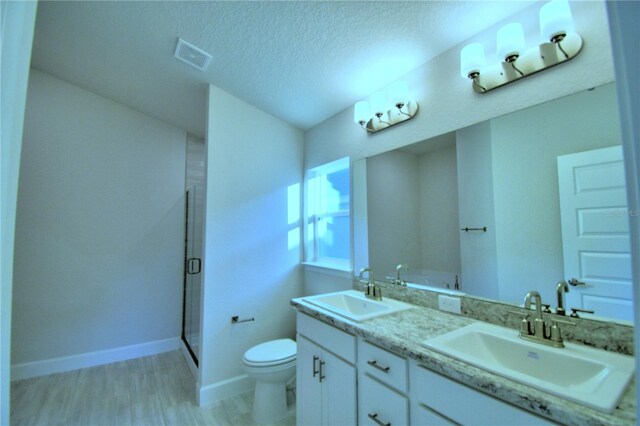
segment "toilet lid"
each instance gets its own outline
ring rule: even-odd
[[[290,339],[280,339],[263,343],[255,346],[245,352],[244,359],[252,363],[272,363],[276,361],[288,360],[296,356],[297,347],[296,342]]]

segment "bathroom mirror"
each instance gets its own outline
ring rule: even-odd
[[[469,295],[520,304],[527,290],[539,290],[545,303],[556,306],[556,283],[573,278],[590,281],[583,287],[571,287],[566,295],[568,308],[577,307],[596,310],[594,319],[602,318],[633,321],[632,291],[625,189],[615,83],[606,85],[513,113],[415,144],[367,158],[364,165],[354,167],[354,247],[356,259],[364,259],[380,278],[389,281],[396,278],[397,265],[407,265],[399,270],[401,279],[437,291],[460,291]],[[604,190],[614,188],[619,199],[611,206],[581,206],[577,214],[569,195],[574,190],[563,186],[582,185],[601,199]],[[579,235],[608,236],[623,246],[622,252],[608,249],[597,251],[578,246],[570,239],[576,228]],[[583,159],[584,155],[595,159],[602,174],[592,174]],[[603,160],[612,149],[615,159]],[[596,286],[599,292],[584,290]],[[578,265],[573,259],[578,252]],[[586,180],[577,182],[583,174]]]

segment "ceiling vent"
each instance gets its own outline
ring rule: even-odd
[[[212,59],[212,56],[202,50],[179,38],[175,50],[174,57],[202,71],[206,71]]]

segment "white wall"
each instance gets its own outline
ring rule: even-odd
[[[0,90],[1,103],[0,110],[0,141],[1,145],[0,162],[0,208],[1,212],[0,233],[0,391],[0,425],[9,425],[10,379],[11,304],[12,294],[15,224],[19,169],[29,68],[37,2],[0,2],[0,51],[1,55]]]
[[[557,156],[601,148],[620,144],[620,133],[615,84],[610,84],[591,91],[584,92],[492,120],[491,127],[493,173],[498,270],[499,298],[506,301],[521,302],[526,292],[535,289],[540,292],[544,301],[551,302],[555,300],[555,286],[557,282],[571,278],[564,275],[557,168]]]
[[[421,247],[421,257],[420,264],[422,268],[439,271],[460,272],[460,241],[458,237],[459,231],[458,183],[457,172],[456,147],[452,146],[427,153],[419,157],[419,200],[420,204],[419,215],[420,224],[419,228]]]
[[[204,264],[203,333],[200,380],[198,398],[200,405],[249,389],[252,385],[243,371],[242,354],[252,346],[274,338],[295,337],[295,316],[289,300],[302,295],[301,258],[300,199],[295,197],[289,198],[290,193],[299,193],[302,181],[302,132],[215,87],[210,85],[207,145],[207,187]],[[231,324],[230,319],[235,315],[244,318],[255,318],[254,322]]]
[[[499,296],[496,284],[498,276],[497,267],[496,234],[493,189],[491,137],[491,125],[489,121],[459,130],[456,134],[456,145],[458,177],[459,228],[479,228],[486,227],[488,231],[459,231],[460,245],[461,271],[460,283],[462,291],[495,299]]]
[[[180,329],[184,232],[184,178],[186,132],[33,69],[30,74],[17,211],[13,305],[12,360],[23,376],[29,376],[29,366],[52,363],[50,373],[62,358],[72,359],[63,369],[84,366],[72,363],[96,351],[114,356],[112,350],[142,344],[141,350],[149,351],[149,344],[173,342],[176,348]],[[145,354],[128,348],[127,357]]]
[[[418,156],[396,150],[367,159],[367,188],[373,189],[368,192],[368,216],[369,266],[373,269],[377,279],[381,280],[388,276],[395,276],[396,266],[401,263],[408,264],[410,268],[419,268],[421,258],[419,208],[420,200],[418,194],[419,177]]]
[[[481,95],[474,92],[469,81],[462,78],[459,73],[459,51],[468,42],[483,42],[487,47],[487,53],[491,56],[497,29],[508,22],[499,23],[458,46],[444,53],[406,76],[412,92],[420,105],[420,111],[412,120],[370,136],[353,122],[353,108],[349,108],[305,132],[305,170],[348,155],[354,160],[373,155],[440,135],[573,93],[614,81],[608,25],[604,2],[571,2],[577,31],[584,37],[584,50],[574,59],[544,72],[486,94]],[[540,4],[513,15],[509,22],[515,19],[526,23],[527,40],[537,40],[539,31],[537,23]],[[321,273],[305,271],[305,288],[319,289],[326,277]],[[345,278],[342,285],[346,288],[351,287],[351,281]]]

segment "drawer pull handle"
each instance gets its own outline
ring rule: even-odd
[[[315,377],[319,372],[320,371],[316,369],[316,363],[319,359],[319,357],[317,356],[313,356],[313,367],[312,365],[313,376],[311,377]]]
[[[368,364],[373,367],[385,373],[388,373],[390,369],[390,367],[382,367],[379,365],[378,365],[376,360],[371,361],[370,359],[367,363]]]
[[[371,419],[377,424],[381,426],[391,426],[391,422],[385,423],[378,419],[378,413],[374,413],[374,414],[369,413],[368,416]]]

